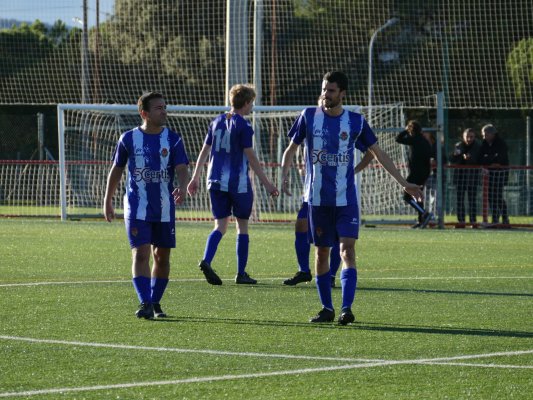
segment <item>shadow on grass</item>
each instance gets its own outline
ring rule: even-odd
[[[310,329],[353,329],[367,331],[371,331],[430,334],[453,335],[481,336],[488,337],[533,338],[533,332],[468,328],[439,327],[398,324],[394,325],[366,322],[358,322],[345,326],[340,326],[336,322],[328,323],[313,324],[308,322],[294,322],[267,320],[228,318],[221,318],[211,317],[207,318],[189,317],[180,317],[170,316],[167,318],[154,320],[155,322],[172,323],[181,323],[185,322],[194,323],[224,324],[239,325],[285,327],[298,327]]]
[[[379,288],[365,287],[361,287],[356,290],[367,291],[406,292],[420,293],[441,294],[449,294],[472,295],[495,296],[524,297],[533,297],[533,293],[521,293],[499,292],[468,291],[452,290],[430,289],[421,289],[399,288]]]
[[[469,295],[492,296],[524,297],[533,297],[533,293],[523,293],[501,292],[468,291],[454,290],[432,289],[397,288],[383,288],[359,286],[356,291],[364,291],[405,292],[435,294],[450,294]],[[277,289],[284,288],[288,290],[311,290],[315,291],[317,290],[315,285],[310,283],[300,284],[296,286],[289,286],[281,284],[261,283],[248,286],[249,288],[253,288],[257,290],[266,289]],[[336,287],[331,290],[341,290],[340,283],[337,282]],[[234,285],[234,287],[240,286],[241,287],[246,285]]]

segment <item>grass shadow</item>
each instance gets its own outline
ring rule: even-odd
[[[446,335],[459,335],[493,337],[533,338],[533,332],[521,331],[499,330],[458,327],[449,327],[427,326],[395,324],[396,325],[366,322],[358,322],[345,326],[338,325],[336,322],[328,323],[312,324],[308,322],[294,322],[269,320],[205,317],[207,318],[191,317],[182,317],[170,316],[167,318],[154,320],[155,322],[168,323],[181,323],[185,322],[194,323],[222,324],[281,327],[297,327],[309,329],[352,329],[368,331],[394,332],[401,333],[437,334]]]

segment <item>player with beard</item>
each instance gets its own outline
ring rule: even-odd
[[[282,191],[290,196],[288,175],[293,159],[299,145],[305,142],[307,150],[306,156],[305,195],[309,204],[309,219],[310,235],[315,247],[315,277],[319,298],[323,307],[316,316],[310,319],[311,323],[331,322],[336,318],[332,300],[329,267],[329,259],[330,249],[338,238],[340,244],[340,252],[343,264],[340,276],[342,292],[341,313],[337,322],[342,325],[354,322],[355,317],[351,309],[355,296],[357,281],[355,242],[358,237],[359,225],[359,216],[354,169],[354,152],[356,148],[366,153],[368,149],[381,164],[410,195],[421,198],[422,194],[418,186],[407,182],[396,168],[390,158],[379,146],[375,135],[362,115],[343,109],[343,103],[349,81],[343,72],[328,72],[323,77],[321,93],[324,105],[304,109],[291,128],[289,134],[291,141],[283,154],[282,165]]]

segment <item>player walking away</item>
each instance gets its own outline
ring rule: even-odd
[[[237,225],[237,241],[236,245],[237,261],[237,273],[235,279],[236,284],[254,284],[258,282],[249,276],[245,270],[248,258],[249,248],[248,221],[252,211],[253,197],[252,185],[249,176],[249,167],[253,170],[270,195],[279,196],[278,190],[269,180],[261,167],[253,148],[253,130],[249,122],[243,118],[251,112],[256,93],[251,85],[237,84],[230,89],[230,98],[231,110],[217,117],[211,122],[192,177],[187,188],[189,194],[194,195],[198,190],[200,177],[208,158],[207,185],[210,195],[212,212],[215,221],[214,229],[207,238],[204,256],[199,266],[209,284],[221,285],[222,281],[212,268],[211,263],[216,253],[218,245],[227,230],[230,215],[235,216]]]
[[[398,134],[395,141],[401,144],[408,145],[410,149],[408,161],[409,173],[406,179],[408,183],[414,183],[421,187],[423,187],[431,172],[431,147],[429,143],[422,134],[422,129],[420,123],[414,120],[408,121],[408,123],[405,130]],[[403,192],[403,200],[416,210],[418,214],[418,223],[413,226],[413,228],[425,228],[433,216],[432,214],[424,209],[424,204],[422,199],[416,200],[407,193]]]
[[[185,197],[188,178],[188,159],[181,136],[165,126],[167,117],[165,100],[160,93],[150,92],[142,95],[138,101],[139,112],[143,121],[142,125],[126,132],[120,136],[113,155],[113,165],[108,175],[103,210],[105,219],[110,222],[115,218],[112,200],[121,179],[124,169],[128,166],[128,175],[124,200],[124,217],[127,234],[132,251],[132,266],[133,284],[140,302],[136,317],[148,319],[167,317],[160,307],[160,302],[169,280],[170,262],[170,250],[176,246],[175,231],[175,204],[181,204]],[[176,174],[180,186],[175,189],[172,184]],[[153,258],[153,265],[150,271],[150,253]]]
[[[309,204],[309,220],[310,236],[315,246],[315,278],[319,297],[323,308],[309,321],[314,323],[331,322],[336,318],[332,301],[328,258],[334,242],[338,237],[343,265],[340,277],[342,292],[342,305],[338,323],[342,325],[354,322],[355,317],[351,309],[355,296],[357,281],[355,250],[355,242],[358,237],[359,217],[354,170],[354,152],[356,148],[365,153],[368,149],[389,173],[412,195],[421,198],[422,193],[418,185],[406,181],[395,167],[389,156],[378,147],[376,137],[362,115],[343,109],[343,100],[346,94],[348,79],[342,72],[328,72],[323,78],[321,95],[324,101],[323,105],[304,109],[290,130],[291,142],[284,152],[282,162],[283,192],[290,196],[288,174],[294,156],[300,144],[304,142],[307,149],[306,158],[305,194]]]

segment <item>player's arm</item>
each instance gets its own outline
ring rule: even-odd
[[[292,196],[292,194],[289,190],[289,181],[288,176],[291,165],[299,145],[291,141],[289,145],[285,150],[283,154],[282,161],[282,192],[288,195],[288,196]]]
[[[202,171],[206,163],[211,150],[211,145],[206,144],[204,143],[200,153],[197,160],[193,175],[187,187],[187,191],[190,195],[194,195],[198,191],[200,183],[199,183]]]
[[[395,166],[393,162],[390,158],[387,153],[382,150],[377,143],[374,143],[369,149],[380,163],[395,180],[402,186],[404,190],[416,199],[421,199],[423,196],[419,186],[413,183],[410,183],[406,181]]]
[[[104,217],[106,221],[111,222],[115,218],[115,214],[113,206],[113,197],[120,182],[123,172],[125,168],[113,165],[108,175],[106,186],[106,192],[105,192],[103,209]]]
[[[254,172],[260,181],[267,190],[269,194],[275,197],[279,195],[279,192],[276,186],[272,184],[266,175],[262,168],[252,147],[250,147],[243,150],[248,160],[250,167]]]
[[[363,158],[361,160],[356,166],[354,170],[355,175],[356,174],[360,172],[367,167],[370,162],[374,159],[374,154],[370,151],[366,151],[364,154]]]
[[[173,196],[175,204],[180,204],[184,201],[187,191],[187,185],[189,177],[188,168],[187,164],[179,164],[175,167],[175,171],[178,182],[178,187],[173,190]]]
[[[409,134],[409,130],[405,129],[397,135],[395,139],[397,143],[409,145],[411,145],[413,141]]]

